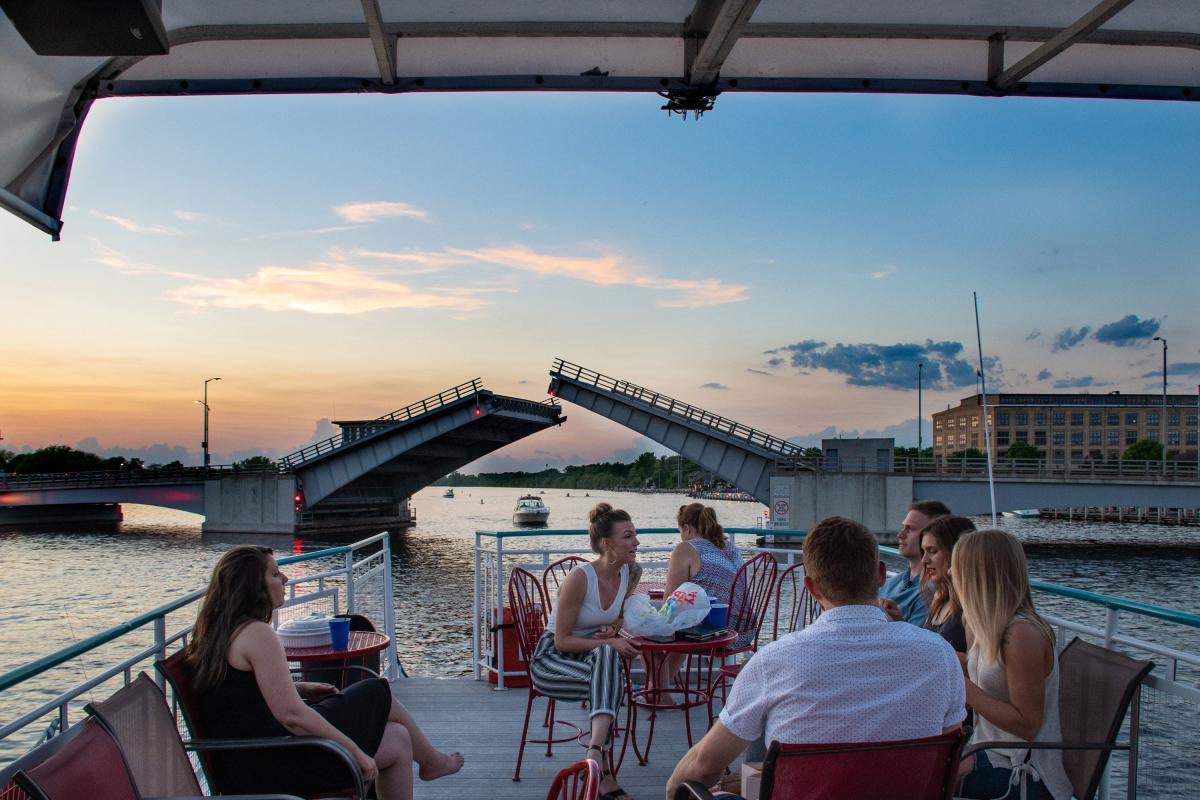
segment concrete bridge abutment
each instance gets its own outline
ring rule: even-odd
[[[770,478],[771,500],[771,528],[778,530],[809,530],[822,519],[831,516],[843,516],[861,522],[873,531],[895,531],[913,499],[913,481],[911,476],[872,472],[797,472],[789,475],[775,475]]]
[[[228,474],[205,483],[204,504],[205,519],[201,527],[202,532],[259,533],[293,533],[296,529],[295,495],[297,485],[295,476],[264,472]]]

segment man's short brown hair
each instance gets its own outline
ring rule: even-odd
[[[847,518],[834,516],[822,520],[809,531],[803,542],[803,561],[806,574],[811,577],[821,593],[833,603],[842,604],[864,601],[869,602],[878,596],[880,562],[878,544],[875,535],[859,522]]]
[[[922,514],[931,519],[938,516],[951,515],[952,511],[945,503],[935,500],[913,502],[909,507],[909,511],[915,511]]]

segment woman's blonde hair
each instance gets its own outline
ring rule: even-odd
[[[974,635],[972,647],[986,663],[1002,663],[1002,649],[1006,631],[1015,617],[1019,616],[1033,623],[1053,645],[1055,639],[1052,629],[1035,611],[1030,590],[1027,561],[1021,543],[1012,535],[997,528],[963,534],[955,547],[951,566],[952,580],[963,610],[964,622]]]
[[[933,518],[919,533],[919,542],[923,540],[925,535],[932,535],[945,555],[947,570],[953,563],[952,554],[958,541],[963,534],[977,530],[975,524],[968,518],[960,516],[944,515]],[[952,615],[961,608],[952,580],[947,573],[947,580],[937,582],[933,588],[929,605],[928,618],[932,620],[938,618],[942,609],[947,608]],[[928,591],[928,575],[922,571],[920,582],[922,589]]]
[[[723,528],[717,520],[715,509],[699,503],[692,503],[680,506],[677,516],[677,523],[680,527],[687,525],[694,527],[702,538],[706,539],[718,548],[724,548],[726,539]]]
[[[600,542],[612,536],[615,524],[619,522],[632,522],[631,516],[625,510],[613,508],[610,504],[602,502],[596,505],[589,513],[589,543],[594,553],[602,554]]]

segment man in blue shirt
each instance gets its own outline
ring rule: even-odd
[[[928,611],[927,602],[920,585],[922,552],[920,531],[935,517],[951,514],[949,507],[940,501],[932,500],[912,503],[898,533],[898,551],[908,562],[908,568],[889,578],[880,591],[881,606],[894,621],[905,621],[921,627],[925,622]]]

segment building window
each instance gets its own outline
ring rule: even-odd
[[[1090,412],[1089,415],[1089,424],[1093,426],[1098,426],[1102,424],[1102,414],[1099,412]]]
[[[943,445],[943,437],[939,435],[935,437],[935,446],[940,447]]]
[[[1009,412],[996,412],[996,422],[997,426],[1010,426],[1010,416]]]
[[[1120,442],[1120,430],[1106,430],[1106,442],[1108,446],[1119,446]]]
[[[967,417],[959,417],[958,424],[960,429],[967,427]]]
[[[1028,425],[1028,412],[1017,412],[1015,415],[1015,425],[1020,426],[1024,426]]]
[[[971,433],[970,438],[970,443],[972,447],[978,448],[979,444],[979,433]]]
[[[1064,462],[1065,458],[1065,452],[1062,450],[1055,450],[1053,453],[1053,458],[1055,462],[1060,463]]]
[[[1146,426],[1157,426],[1159,423],[1159,414],[1156,412],[1147,412],[1146,417]]]
[[[939,430],[943,428],[943,424],[941,419],[935,419],[934,425],[935,429]]]
[[[1034,432],[1034,444],[1037,446],[1046,446],[1047,440],[1046,431],[1039,430]]]
[[[960,448],[965,447],[966,445],[966,434],[959,434],[959,444]]]
[[[1084,424],[1084,412],[1071,412],[1071,426],[1080,426]]]
[[[1072,450],[1070,457],[1072,462],[1078,462],[1083,460],[1083,452],[1080,450]]]
[[[1115,461],[1119,460],[1119,451],[1108,451],[1107,458],[1110,461]]]
[[[1089,430],[1089,444],[1096,445],[1101,444],[1102,436],[1102,431],[1098,429]]]
[[[1189,414],[1186,418],[1186,425],[1192,427],[1196,427],[1198,423],[1198,414]]]
[[[1009,431],[1005,430],[996,432],[996,442],[997,446],[1008,446],[1010,443]]]
[[[1167,446],[1178,446],[1180,443],[1180,435],[1178,430],[1168,430],[1167,435]]]
[[[1017,443],[1021,443],[1028,444],[1028,431],[1024,430],[1016,430],[1014,436],[1015,434],[1015,440]]]
[[[1133,426],[1138,424],[1138,416],[1137,412],[1127,412],[1125,415],[1125,424],[1128,426]]]
[[[980,425],[980,418],[973,416],[970,419],[971,428],[978,428]]]
[[[1108,413],[1106,423],[1109,426],[1120,426],[1120,413]]]
[[[1197,445],[1198,441],[1198,431],[1186,431],[1186,443],[1189,445]]]
[[[1138,439],[1136,430],[1126,430],[1125,435],[1125,445],[1134,444]]]
[[[1065,445],[1065,431],[1052,431],[1052,440],[1054,445]]]
[[[1152,429],[1147,431],[1146,438],[1151,441],[1159,441],[1160,439],[1159,431],[1156,429]]]
[[[1047,423],[1047,414],[1044,412],[1036,412],[1035,415],[1035,425],[1040,426],[1045,426]]]
[[[1167,419],[1169,426],[1179,426],[1180,422],[1180,413],[1176,411],[1168,412]]]
[[[1065,412],[1053,412],[1053,424],[1056,426],[1061,426],[1065,425],[1065,421],[1066,417]]]
[[[1083,431],[1072,431],[1071,434],[1070,443],[1073,445],[1083,445]]]

